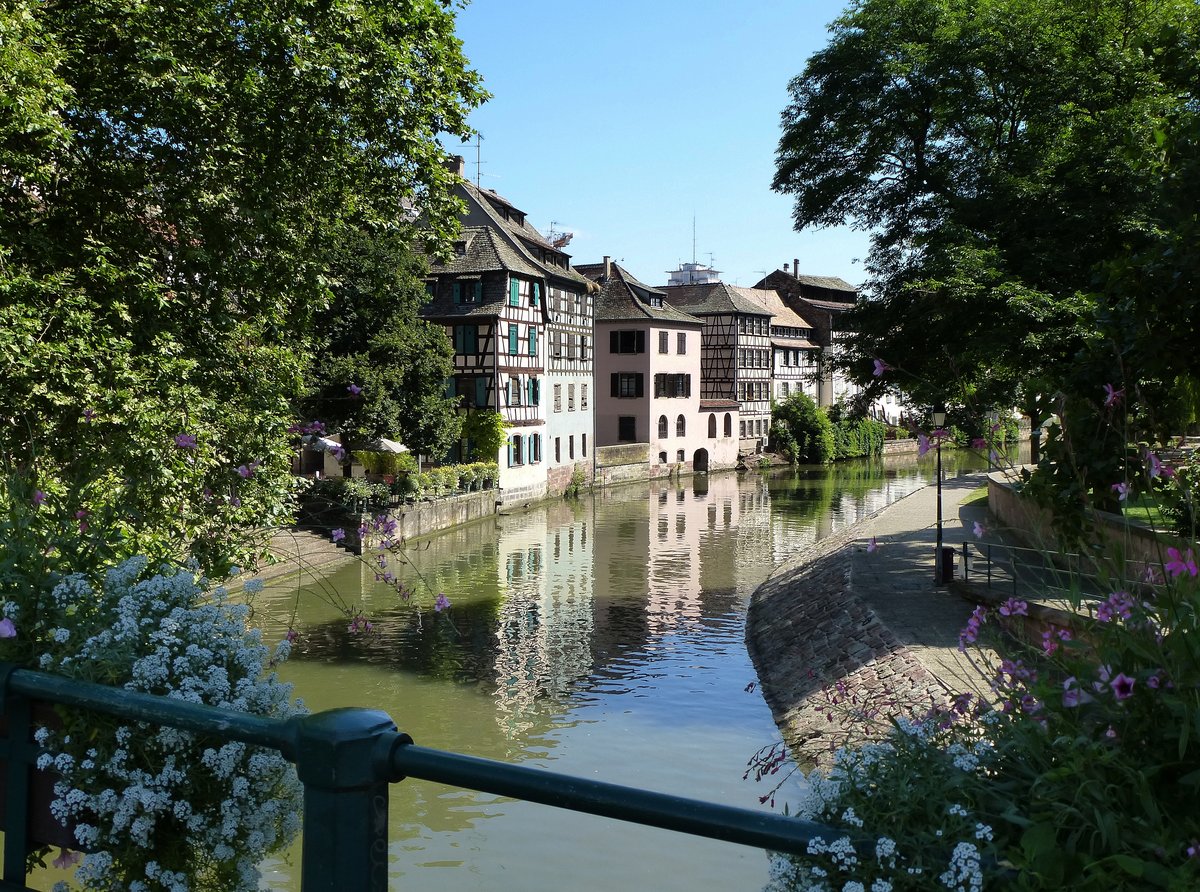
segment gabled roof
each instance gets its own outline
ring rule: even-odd
[[[812,289],[827,293],[825,302],[841,304],[843,309],[857,301],[857,289],[839,277],[795,275],[783,270],[774,270],[757,283],[755,288],[770,288],[790,294],[797,293],[806,300],[816,303],[813,299]]]
[[[811,324],[785,304],[776,291],[769,289],[747,288],[734,286],[735,290],[744,297],[762,307],[773,316],[771,324],[775,326],[797,328],[812,328]]]
[[[648,320],[666,323],[702,325],[702,320],[676,309],[664,300],[661,306],[652,306],[654,298],[665,298],[664,291],[645,285],[616,263],[610,263],[607,278],[604,264],[587,264],[576,267],[579,272],[598,283],[601,290],[595,301],[595,318],[597,322],[612,321],[644,321]]]
[[[435,276],[448,275],[467,281],[480,279],[484,273],[512,273],[541,278],[541,273],[492,228],[483,226],[462,227],[458,240],[463,252],[454,256],[444,263],[430,263],[430,273]],[[498,298],[477,303],[454,303],[452,294],[441,289],[422,309],[422,315],[430,317],[497,315],[507,299],[507,291],[496,291]]]
[[[857,294],[857,289],[839,277],[812,276],[804,275],[792,276],[802,284],[832,290],[849,292],[853,294]]]
[[[506,199],[494,192],[482,190],[466,179],[461,179],[459,186],[470,204],[478,209],[488,220],[490,225],[506,234],[510,244],[542,277],[554,277],[585,285],[589,282],[570,265],[569,255],[550,244],[528,221],[525,214]],[[566,259],[566,268],[546,263],[538,255],[543,250],[552,251]]]
[[[771,312],[738,293],[738,289],[723,282],[718,283],[674,286],[663,286],[662,289],[671,303],[691,313],[707,315],[735,313],[770,316]]]

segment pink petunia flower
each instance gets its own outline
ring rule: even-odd
[[[32,502],[35,507],[39,507],[43,504],[47,497],[45,493],[39,489],[36,489],[32,496]]]
[[[1112,679],[1110,686],[1115,698],[1119,701],[1127,699],[1132,695],[1135,679],[1120,672],[1116,677]]]
[[[80,853],[68,850],[64,847],[60,849],[60,853],[52,862],[52,866],[59,869],[67,869],[80,861],[82,857]]]
[[[931,448],[930,438],[922,432],[917,435],[918,445],[918,455],[919,457],[923,456],[929,452]]]
[[[1182,575],[1186,572],[1189,576],[1194,577],[1199,573],[1192,549],[1188,549],[1186,554],[1182,554],[1179,549],[1168,547],[1167,552],[1169,561],[1164,565],[1164,569],[1168,576],[1173,579]]]
[[[1009,598],[999,607],[999,613],[1004,616],[1028,616],[1028,605],[1026,601],[1021,600],[1014,598]]]
[[[1125,482],[1120,482],[1112,485],[1111,489],[1116,492],[1120,501],[1124,501],[1127,500],[1130,490],[1129,484]]]
[[[174,437],[174,443],[177,448],[184,449],[195,449],[197,446],[197,441],[194,435],[183,432],[179,432]]]
[[[975,449],[982,449],[987,448],[988,442],[986,438],[982,437],[977,437],[972,439],[971,443],[971,447]]]
[[[891,366],[881,359],[876,358],[874,361],[873,377],[881,377],[884,373],[893,369]]]
[[[979,521],[975,521],[973,524],[973,532],[976,538],[981,538],[987,534],[987,527]]]
[[[0,638],[14,638],[18,635],[15,626],[11,618],[6,617],[0,620]]]
[[[331,540],[336,543],[344,540],[346,535],[343,528],[337,528],[331,531]]]
[[[450,601],[444,593],[440,593],[435,600],[434,608],[436,612],[442,612],[450,607]]]
[[[359,396],[362,392],[362,388],[359,386],[354,384],[350,384],[346,389],[349,394],[353,397]]]
[[[1105,395],[1104,408],[1112,408],[1119,404],[1123,398],[1125,393],[1124,387],[1120,389],[1115,389],[1112,384],[1104,384]]]
[[[1150,478],[1155,479],[1159,478],[1168,479],[1175,475],[1174,469],[1169,466],[1164,464],[1154,452],[1147,453],[1148,473]]]

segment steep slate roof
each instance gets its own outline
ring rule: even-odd
[[[570,264],[568,255],[551,245],[528,221],[525,213],[497,193],[480,189],[468,180],[464,179],[458,184],[468,196],[484,213],[496,227],[508,233],[515,241],[517,250],[529,264],[539,271],[537,275],[568,280],[583,285],[589,285],[589,280],[577,272]],[[569,262],[566,268],[544,263],[525,242],[562,254]],[[495,209],[493,201],[512,211],[507,219]]]
[[[451,258],[445,263],[431,263],[430,270],[432,275],[451,274],[467,281],[480,278],[484,272],[506,271],[539,278],[543,274],[489,227],[473,226],[461,229],[459,241],[465,242],[465,253]],[[495,300],[470,303],[455,304],[451,295],[441,294],[434,297],[422,310],[422,314],[429,317],[496,315],[507,299],[506,289]]]
[[[662,289],[671,303],[692,313],[705,315],[738,313],[750,315],[771,315],[771,312],[740,294],[736,288],[723,282],[718,283],[671,286],[662,286]]]
[[[616,263],[610,263],[610,273],[606,280],[604,264],[587,264],[576,267],[579,272],[600,284],[601,290],[595,301],[595,318],[597,322],[608,321],[637,321],[650,320],[662,322],[702,325],[702,320],[676,309],[664,301],[661,307],[651,306],[651,296],[665,298],[663,291],[643,284]]]
[[[812,276],[804,275],[798,275],[792,277],[802,284],[825,289],[850,292],[852,294],[857,294],[857,289],[839,277]]]
[[[796,313],[784,303],[776,291],[768,289],[747,288],[734,286],[734,290],[747,299],[759,305],[774,317],[772,324],[778,326],[796,328],[812,328],[811,324]]]

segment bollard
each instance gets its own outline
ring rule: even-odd
[[[341,708],[295,719],[294,752],[299,778],[304,783],[304,820],[301,885],[302,892],[329,892],[350,889],[366,892],[386,892],[388,885],[388,858],[387,853],[389,773],[386,756],[393,741],[400,737],[391,718],[382,711],[357,708]]]

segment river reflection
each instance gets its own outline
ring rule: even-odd
[[[351,562],[321,580],[280,582],[263,593],[258,615],[268,636],[282,636],[295,603],[301,637],[283,673],[313,710],[349,704],[384,709],[421,744],[757,809],[762,790],[742,777],[747,757],[779,736],[759,692],[745,688],[757,679],[744,645],[744,610],[750,594],[786,556],[925,484],[932,470],[928,462],[909,461],[758,474],[724,475],[609,489],[575,502],[556,502],[456,529],[410,545],[398,572],[421,592],[419,608],[398,605],[394,592],[375,581],[372,567]],[[768,861],[763,852],[415,781],[391,787],[390,867],[394,887],[457,890],[477,881],[501,890],[719,890],[760,888],[766,883]],[[366,611],[375,624],[370,635],[354,634],[329,600],[333,593]],[[291,866],[268,864],[271,888],[299,886]],[[454,606],[441,616],[429,606],[437,592],[446,592]]]

